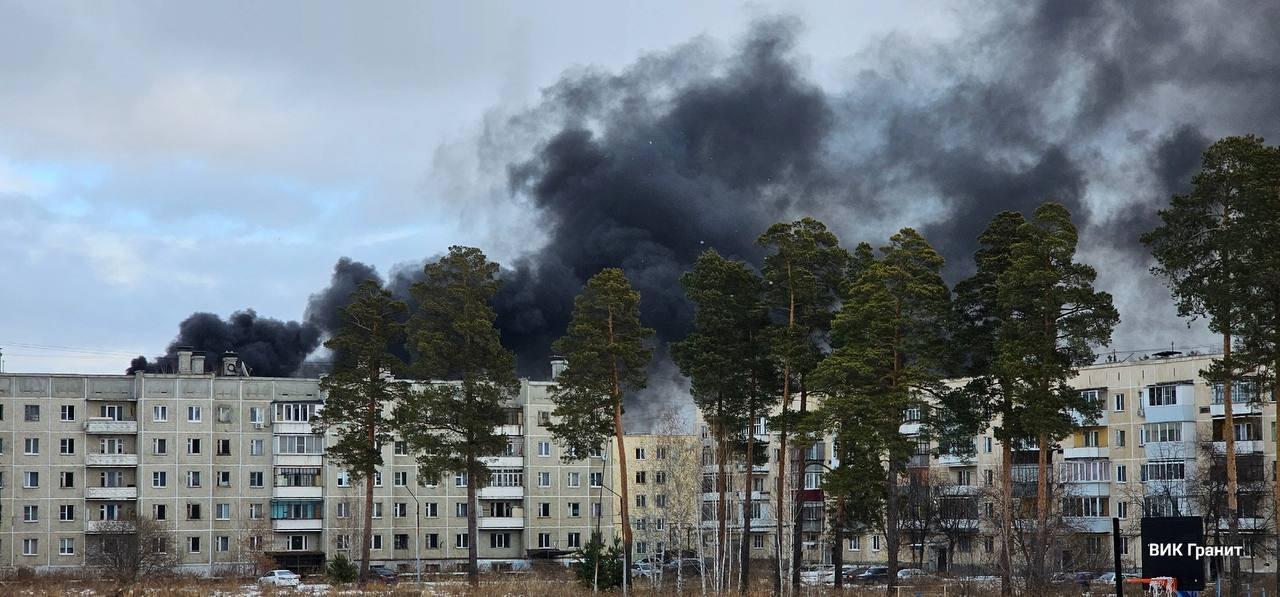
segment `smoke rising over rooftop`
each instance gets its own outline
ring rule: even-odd
[[[975,238],[995,212],[1008,209],[1028,211],[1047,199],[1067,204],[1081,229],[1084,257],[1100,269],[1100,285],[1115,294],[1123,321],[1116,335],[1117,346],[1137,348],[1199,338],[1178,323],[1161,282],[1147,275],[1148,257],[1136,241],[1171,193],[1184,191],[1206,145],[1220,136],[1253,132],[1274,138],[1280,118],[1280,6],[1259,0],[1236,5],[1059,3],[1049,1],[1023,5],[979,4],[967,6],[962,33],[949,43],[921,41],[905,35],[850,42],[848,72],[835,83],[818,84],[797,45],[805,33],[799,21],[787,18],[762,19],[729,48],[704,38],[640,57],[624,70],[574,68],[544,90],[540,101],[516,113],[496,113],[464,151],[512,157],[488,171],[489,183],[504,185],[506,206],[545,236],[545,242],[504,263],[504,287],[495,301],[504,343],[518,354],[521,374],[544,378],[550,342],[563,333],[574,297],[586,279],[605,266],[621,266],[642,295],[643,317],[664,342],[684,335],[691,315],[677,279],[707,247],[758,264],[757,235],[773,222],[811,214],[825,221],[849,247],[863,239],[879,246],[899,226],[915,225],[946,258],[952,282],[970,271]],[[301,328],[332,332],[337,309],[359,279],[380,278],[372,266],[345,259],[337,263],[331,286],[311,296]],[[416,265],[392,271],[388,284],[402,299],[417,274]],[[477,238],[467,244],[485,247],[497,239]]]

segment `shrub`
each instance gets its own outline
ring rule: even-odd
[[[345,554],[340,553],[327,564],[327,575],[329,580],[335,584],[351,583],[357,579],[360,570],[347,558]]]

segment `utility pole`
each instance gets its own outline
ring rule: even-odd
[[[420,543],[422,538],[420,530],[421,518],[421,504],[419,499],[413,491],[409,488],[409,484],[405,483],[405,489],[415,501],[415,536],[414,545],[416,568],[416,582],[421,589],[421,584],[422,564],[420,554]]]

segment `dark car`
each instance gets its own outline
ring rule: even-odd
[[[668,575],[674,575],[678,572],[685,576],[696,576],[701,574],[702,569],[702,565],[699,559],[695,558],[684,558],[676,560],[672,560],[663,565],[664,572]]]
[[[386,584],[395,584],[399,581],[397,575],[391,570],[383,566],[370,566],[369,571],[372,580]]]
[[[1061,584],[1067,584],[1082,587],[1089,587],[1090,583],[1098,576],[1096,573],[1084,571],[1061,573],[1054,576],[1052,580]]]
[[[888,582],[888,566],[872,566],[853,577],[854,582],[867,583]]]

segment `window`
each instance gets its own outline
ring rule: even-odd
[[[861,537],[855,535],[849,539],[849,551],[861,551]],[[762,534],[760,538],[763,538]]]
[[[820,488],[822,484],[822,478],[823,476],[821,472],[806,472],[804,479],[804,488],[807,490],[815,490]],[[970,473],[970,471],[960,471],[964,473]],[[965,483],[963,484],[967,485],[970,483]]]
[[[372,518],[377,519],[382,518],[383,513],[382,502],[373,502],[372,505],[373,508],[372,513]]]
[[[1158,481],[1169,480],[1181,480],[1185,479],[1185,462],[1181,461],[1157,461],[1143,464],[1141,468],[1141,480],[1144,482],[1154,480]]]
[[[1084,447],[1099,447],[1100,441],[1100,431],[1095,429],[1093,430],[1087,430],[1083,432]]]
[[[601,502],[592,502],[590,505],[590,517],[598,519],[601,517],[602,511]]]
[[[567,487],[580,487],[580,473],[574,472],[568,472],[567,475]]]
[[[407,486],[407,472],[402,471],[398,471],[393,473],[393,485],[397,487],[403,487]]]
[[[634,497],[636,497],[636,506],[642,508],[647,506],[647,496],[644,494],[638,494]]]
[[[538,456],[543,457],[549,457],[551,454],[551,447],[550,442],[540,441],[538,444]]]
[[[1127,518],[1128,510],[1128,501],[1122,501],[1117,504],[1117,517],[1122,518]]]
[[[229,520],[231,517],[231,507],[229,503],[220,503],[215,505],[215,520]]]
[[[71,488],[75,487],[74,472],[66,471],[60,473],[60,487],[65,488]]]
[[[74,439],[70,438],[64,438],[60,440],[59,455],[74,455],[75,451],[75,446]]]
[[[153,488],[162,488],[167,487],[167,471],[153,471],[153,477],[152,484]]]
[[[219,439],[217,442],[216,455],[221,456],[231,456],[231,439]]]
[[[490,547],[494,549],[503,548],[509,548],[511,543],[511,537],[510,533],[500,533],[494,532],[490,534]]]
[[[395,534],[393,537],[393,549],[398,550],[408,550],[409,536],[406,534]]]
[[[393,455],[408,455],[408,451],[407,442],[398,440],[393,442]]]
[[[455,534],[455,548],[468,548],[468,534]]]
[[[573,532],[567,534],[567,547],[574,548],[581,548],[581,534],[577,532]]]
[[[538,533],[538,548],[544,549],[552,547],[551,534],[549,533]]]
[[[186,477],[187,487],[192,488],[196,488],[201,487],[201,476],[200,471],[188,471]]]
[[[24,438],[24,455],[39,455],[39,438]]]
[[[343,501],[336,503],[336,518],[348,518],[350,515],[350,505],[348,502]]]
[[[439,533],[430,533],[426,535],[426,549],[439,549]]]
[[[1122,393],[1116,393],[1113,397],[1113,410],[1117,412],[1121,412],[1125,410],[1125,395]]]
[[[38,522],[39,518],[38,511],[38,506],[34,505],[25,505],[23,508],[23,521],[28,523],[33,522]]]
[[[344,470],[339,472],[336,476],[335,481],[337,487],[350,487],[351,485],[349,473]]]
[[[261,519],[263,510],[261,503],[250,503],[248,506],[248,517],[251,519]]]
[[[1117,447],[1124,447],[1126,444],[1126,430],[1116,430],[1116,443],[1115,441]]]
[[[187,503],[187,520],[200,520],[202,516],[201,509],[201,505],[198,503]]]
[[[642,447],[635,448],[635,460],[646,460],[646,449]]]
[[[347,534],[340,534],[335,537],[335,545],[338,550],[349,550],[351,542],[351,535]]]
[[[24,406],[24,420],[27,422],[38,422],[40,419],[40,406],[29,404]]]
[[[424,513],[424,517],[433,518],[438,517],[438,504],[435,502],[428,502],[423,505]]]
[[[1062,466],[1063,480],[1067,482],[1110,482],[1110,462],[1106,460],[1077,460],[1065,462]]]
[[[260,456],[264,454],[264,439],[252,439],[249,444],[251,456]]]
[[[231,471],[216,471],[217,486],[222,487],[231,487]]]
[[[1167,422],[1165,423],[1150,423],[1145,425],[1143,429],[1146,442],[1177,442],[1182,441],[1182,424],[1178,422]]]
[[[60,408],[60,421],[75,421],[75,409],[74,405],[62,405]]]
[[[667,502],[666,498],[667,498],[666,494],[656,494],[655,497],[655,507],[661,508],[665,508]]]
[[[455,476],[455,487],[466,487],[468,482],[467,473],[463,472],[464,473],[457,473]]]
[[[538,479],[538,486],[543,488],[550,487],[550,472],[539,472],[537,477]]]
[[[200,438],[188,438],[187,443],[187,449],[188,453],[193,455],[201,453],[201,442]]]
[[[493,469],[491,475],[490,486],[497,487],[523,487],[523,469]]]
[[[1117,465],[1116,468],[1115,481],[1118,483],[1127,483],[1127,465]]]
[[[220,552],[225,552],[229,551],[229,536],[216,536],[215,539],[215,551]]]
[[[191,423],[199,423],[202,419],[201,406],[187,406],[187,420]]]
[[[993,486],[994,482],[994,470],[988,469],[983,471],[984,481],[984,486],[989,487]]]
[[[589,483],[590,487],[597,488],[602,487],[603,483],[603,472],[589,472]]]
[[[455,504],[455,517],[463,518],[467,516],[468,508],[468,504],[464,502],[460,502]]]
[[[547,411],[537,411],[537,424],[544,427],[550,425],[550,413]]]
[[[403,502],[397,502],[393,504],[393,516],[398,518],[402,518],[407,516],[407,503]]]
[[[264,410],[262,407],[250,407],[249,412],[249,419],[251,424],[261,424],[265,423]]]
[[[59,555],[67,556],[75,554],[75,542],[74,538],[61,538],[59,541]]]
[[[308,434],[304,435],[275,435],[275,453],[282,454],[317,455],[325,453],[324,437],[320,435]]]
[[[643,541],[638,541],[635,545],[636,552],[639,554],[644,554],[648,552],[648,547],[647,542]]]
[[[260,488],[264,486],[264,475],[262,471],[251,471],[249,474],[249,486],[252,488]]]
[[[1177,386],[1173,385],[1161,385],[1157,386],[1150,386],[1148,389],[1148,406],[1165,406],[1177,404],[1177,397],[1176,392]]]
[[[654,482],[657,484],[665,484],[667,480],[667,475],[666,471],[656,471],[654,477]]]
[[[168,410],[166,405],[155,405],[153,408],[153,422],[167,422],[168,418]]]
[[[635,484],[645,484],[647,479],[647,471],[636,471],[635,476]]]
[[[569,517],[580,517],[580,502],[571,502],[567,504],[568,514]]]
[[[1063,515],[1069,517],[1104,517],[1109,516],[1108,507],[1108,498],[1104,497],[1083,497],[1079,498],[1068,498],[1063,500]]]
[[[872,551],[880,551],[881,547],[880,546],[880,536],[876,535],[872,535]]]
[[[201,541],[199,536],[188,536],[188,549],[190,553],[199,553],[201,550]]]
[[[31,538],[25,538],[23,541],[22,554],[25,556],[34,556],[38,554],[38,544],[37,539]]]
[[[759,502],[752,502],[750,515],[752,519],[757,519],[762,518],[763,512],[763,505]]]
[[[301,402],[302,403],[279,403],[275,404],[275,420],[279,422],[309,422],[316,413],[318,404]]]
[[[39,473],[36,471],[24,471],[24,488],[39,488]]]
[[[984,437],[984,453],[992,453],[993,449],[993,437]]]
[[[167,505],[163,504],[154,504],[153,507],[153,518],[158,521],[167,520]]]
[[[164,438],[157,438],[153,440],[153,450],[154,454],[158,455],[162,455],[167,454],[167,440]]]
[[[548,502],[540,502],[537,506],[537,516],[540,518],[546,518],[551,516],[551,504]]]

